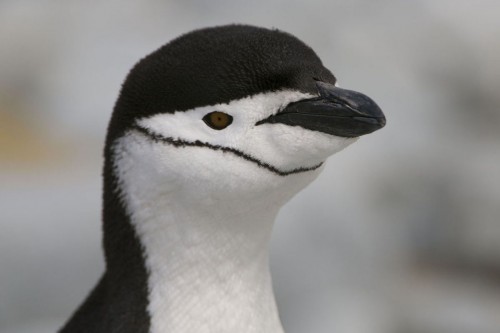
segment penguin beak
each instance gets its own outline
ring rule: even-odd
[[[385,126],[386,122],[385,116],[379,107],[372,99],[361,93],[349,90],[339,88],[331,84],[318,81],[316,83],[320,97],[303,100],[291,103],[285,108],[278,113],[256,123],[256,125],[267,123],[279,123],[294,126],[299,126],[303,128],[342,137],[356,137],[373,132]]]

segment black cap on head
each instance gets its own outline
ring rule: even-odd
[[[306,92],[317,93],[315,80],[331,83],[335,83],[335,77],[322,65],[321,61],[312,49],[294,36],[278,30],[273,30],[245,25],[230,25],[197,30],[180,36],[138,62],[129,74],[124,84],[115,108],[109,130],[112,137],[131,125],[133,119],[157,113],[180,111],[200,106],[227,102],[257,93],[285,89],[294,89]]]

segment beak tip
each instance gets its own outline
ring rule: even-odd
[[[383,126],[384,128],[386,124],[386,120],[385,116],[381,118],[380,121],[381,129]]]

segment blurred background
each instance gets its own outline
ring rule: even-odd
[[[272,268],[276,293],[286,332],[353,333],[500,333],[500,88],[500,1],[415,0],[259,1],[116,1],[98,2],[1,0],[0,5],[0,333],[53,333],[78,306],[103,271],[100,225],[102,148],[108,119],[125,75],[137,60],[182,33],[201,27],[231,23],[245,23],[286,30],[309,44],[335,74],[343,87],[362,91],[378,102],[389,120],[386,128],[367,137],[330,159],[321,177],[284,207],[277,222],[272,245]]]

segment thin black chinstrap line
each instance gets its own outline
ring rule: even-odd
[[[197,140],[193,142],[191,141],[187,141],[164,136],[153,132],[135,123],[131,128],[145,135],[149,138],[156,142],[166,143],[178,147],[205,147],[217,151],[221,151],[225,153],[231,153],[237,156],[254,163],[261,167],[281,176],[285,176],[298,173],[312,171],[320,167],[324,163],[319,163],[318,165],[311,167],[304,167],[298,168],[288,171],[282,171],[273,166],[258,159],[233,148],[215,145]]]

